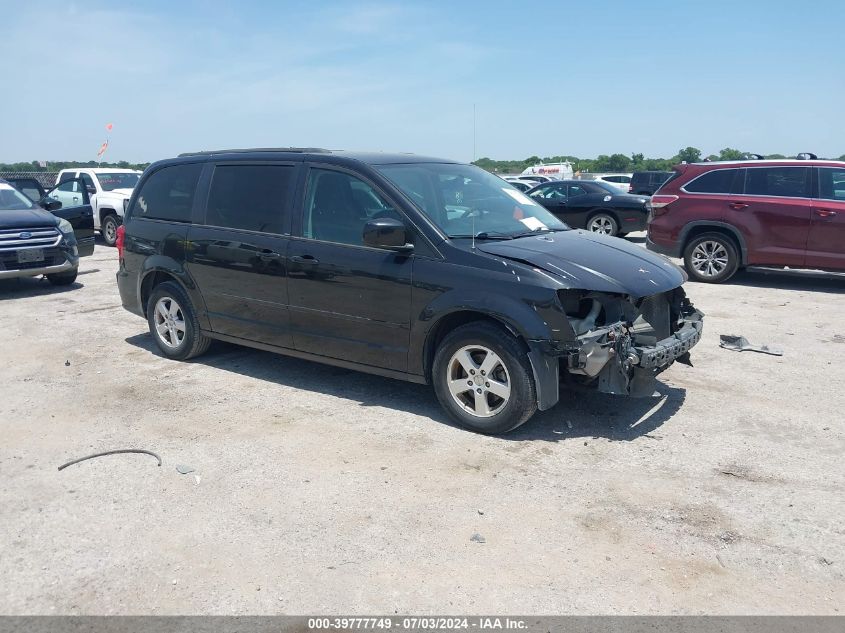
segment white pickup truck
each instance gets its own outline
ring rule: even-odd
[[[114,246],[117,236],[117,227],[122,224],[124,213],[133,190],[138,182],[142,172],[136,170],[112,168],[73,168],[60,171],[56,181],[57,186],[50,195],[61,201],[64,206],[74,206],[80,204],[81,194],[80,189],[81,185],[80,181],[71,179],[80,178],[87,188],[94,214],[95,229],[99,230],[106,244]]]

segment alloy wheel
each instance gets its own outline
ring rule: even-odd
[[[506,406],[511,396],[511,383],[509,374],[502,360],[495,352],[481,345],[470,345],[461,348],[453,354],[448,364],[447,385],[454,401],[463,409],[472,415],[485,418],[494,416]]]
[[[592,232],[607,235],[612,235],[613,231],[613,224],[610,218],[606,216],[596,216],[591,220],[588,228]]]
[[[707,240],[696,245],[691,254],[691,265],[701,277],[712,278],[718,276],[727,268],[729,261],[729,255],[727,250],[724,245],[717,241],[713,240]]]
[[[170,297],[162,297],[157,302],[154,309],[154,320],[156,332],[159,339],[164,345],[170,348],[176,348],[180,346],[184,340],[186,333],[186,324],[182,310],[178,303]]]

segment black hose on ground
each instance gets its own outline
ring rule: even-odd
[[[128,453],[138,453],[151,455],[157,459],[159,468],[161,466],[162,462],[161,458],[155,453],[151,451],[143,449],[119,449],[97,453],[76,459],[66,463],[58,467],[59,471],[67,467],[89,459],[115,454]]]

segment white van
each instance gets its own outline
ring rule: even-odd
[[[573,176],[573,171],[572,164],[568,162],[561,162],[559,163],[553,163],[543,164],[543,163],[526,168],[521,175],[542,175],[557,180],[571,179]]]

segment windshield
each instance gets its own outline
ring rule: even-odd
[[[472,237],[505,238],[536,231],[568,229],[566,225],[541,206],[497,176],[472,165],[429,163],[384,165],[376,168],[392,182],[449,237]]]
[[[23,210],[35,208],[32,202],[23,194],[8,184],[0,182],[0,211],[9,210]]]
[[[101,173],[96,175],[102,189],[106,191],[112,191],[116,189],[133,189],[139,181],[140,174],[134,173]]]

